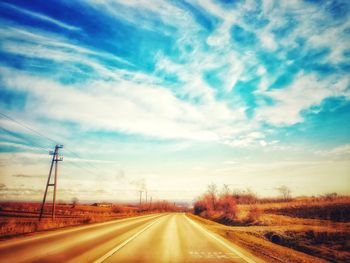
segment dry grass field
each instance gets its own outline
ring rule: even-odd
[[[56,205],[56,216],[55,220],[51,220],[51,206],[48,204],[45,208],[45,213],[43,219],[39,222],[38,218],[40,210],[40,203],[13,202],[4,202],[0,204],[0,239],[8,238],[16,235],[20,235],[40,231],[65,227],[106,221],[116,219],[151,213],[170,211],[178,210],[178,208],[173,205],[166,202],[155,202],[154,204],[140,207],[133,205],[109,204],[102,204],[102,206],[83,204],[76,205],[68,204],[60,204]]]
[[[224,236],[249,249],[259,256],[265,259],[269,262],[350,262],[350,197],[338,197],[330,199],[321,198],[301,198],[284,202],[257,203],[251,204],[239,204],[235,206],[235,215],[226,214],[219,210],[205,211],[199,214],[202,217],[195,216],[196,220],[200,220],[215,231]],[[203,217],[212,220],[210,221],[203,219]]]

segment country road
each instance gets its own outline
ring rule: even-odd
[[[78,227],[35,234],[28,236],[0,242],[0,262],[108,262],[247,262],[251,263],[259,261],[251,256],[245,251],[206,229],[182,213],[173,213],[171,214],[155,214]]]

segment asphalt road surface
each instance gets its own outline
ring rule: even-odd
[[[103,262],[149,262],[153,263],[162,262],[247,262],[251,263],[261,261],[254,258],[247,252],[208,230],[182,213],[173,213],[169,214],[157,214],[131,218],[55,231],[45,232],[0,242],[0,262]]]

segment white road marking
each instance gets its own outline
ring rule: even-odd
[[[189,218],[185,215],[184,215],[185,217],[191,224],[200,229],[212,238],[214,239],[224,246],[232,252],[237,255],[244,260],[249,263],[256,263],[255,261],[249,258],[240,252],[229,245],[221,239],[216,236],[212,233],[207,230],[203,227]]]
[[[221,252],[216,252],[198,251],[189,251],[189,255],[192,257],[199,257],[208,259],[212,258],[225,259],[231,259],[229,258],[238,259],[242,259],[237,254],[230,252],[224,253],[220,251]]]
[[[161,219],[164,217],[162,216],[156,220],[139,231],[119,245],[113,249],[111,250],[103,256],[98,259],[93,262],[95,263],[100,263],[104,262],[104,261],[115,253],[126,245],[149,228],[156,223]]]

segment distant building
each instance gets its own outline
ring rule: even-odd
[[[112,203],[102,202],[100,203],[96,203],[92,204],[93,206],[100,207],[112,207],[113,204]]]

